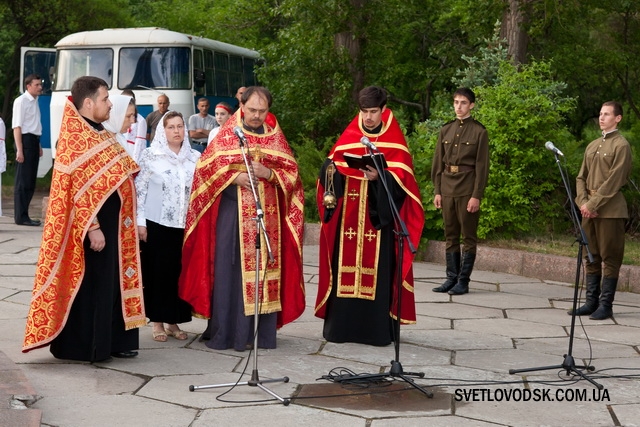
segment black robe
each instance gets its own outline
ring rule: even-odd
[[[65,326],[57,337],[51,342],[50,350],[54,357],[61,359],[77,360],[93,362],[105,360],[113,353],[135,350],[139,345],[139,332],[137,327],[126,331],[123,318],[120,289],[118,236],[119,230],[119,213],[121,202],[119,194],[115,191],[105,202],[97,214],[101,229],[105,237],[105,248],[98,252],[91,249],[88,235],[84,239],[85,261],[85,273],[76,297],[73,302]]]
[[[376,229],[381,230],[381,236],[375,300],[336,297],[340,238],[336,238],[332,261],[333,283],[330,295],[326,305],[326,312],[323,329],[323,336],[327,341],[339,343],[350,342],[379,346],[389,345],[394,339],[392,319],[390,313],[391,295],[396,266],[394,220],[385,189],[380,179],[368,182],[368,200],[370,220]],[[385,171],[386,182],[399,211],[406,194],[389,173]],[[336,171],[334,175],[334,187],[337,199],[343,197],[346,178]],[[326,223],[332,215],[341,215],[341,212],[326,210],[327,217],[323,219]],[[326,168],[330,162],[328,158],[323,165],[320,174],[321,180],[325,176]]]

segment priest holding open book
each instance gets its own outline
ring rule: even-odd
[[[405,324],[416,322],[412,265],[414,256],[405,243],[402,257],[401,284],[395,283],[396,262],[398,258],[394,219],[387,194],[376,169],[367,158],[372,150],[364,144],[369,144],[382,154],[386,182],[401,218],[405,222],[412,245],[418,246],[424,222],[424,215],[418,186],[414,175],[412,159],[403,134],[391,110],[386,107],[387,95],[383,87],[369,86],[360,91],[358,101],[360,112],[347,127],[331,150],[321,169],[317,185],[317,202],[322,223],[320,234],[319,286],[315,310],[316,316],[324,319],[323,336],[327,341],[339,343],[350,342],[381,346],[387,345],[394,341],[392,319],[398,319]],[[402,285],[401,313],[397,309],[397,285]]]

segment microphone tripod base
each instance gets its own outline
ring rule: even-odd
[[[189,391],[201,390],[205,389],[226,387],[230,388],[236,386],[242,386],[246,385],[252,387],[257,387],[270,395],[279,401],[285,406],[289,405],[291,401],[289,398],[283,398],[262,384],[268,383],[281,382],[286,383],[290,382],[288,377],[276,378],[264,380],[260,380],[259,377],[258,371],[254,369],[250,380],[244,382],[208,385],[197,386],[191,385],[189,387]]]
[[[575,365],[575,361],[572,355],[565,353],[563,363],[559,365],[555,365],[520,369],[510,369],[508,373],[513,374],[546,370],[554,370],[558,369],[565,370],[567,375],[574,374],[588,381],[598,389],[601,390],[605,387],[598,383],[583,373],[582,371],[594,371],[595,367],[591,365],[587,365],[578,367]]]
[[[433,398],[433,393],[416,383],[412,378],[424,378],[424,372],[406,372],[404,371],[400,362],[396,360],[392,360],[389,372],[377,374],[362,374],[356,375],[344,381],[379,380],[393,378],[399,378],[413,387],[425,395],[429,398]]]

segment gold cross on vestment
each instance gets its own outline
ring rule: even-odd
[[[251,155],[252,159],[257,162],[260,162],[264,157],[263,153],[261,151],[261,147],[260,145],[256,145],[256,147],[251,151],[253,151]]]
[[[352,201],[354,201],[359,197],[360,193],[354,189],[351,189],[348,194]]]
[[[365,235],[365,236],[368,240],[370,243],[373,239],[377,238],[377,233],[374,233],[370,228]]]
[[[349,228],[347,232],[345,232],[345,235],[350,239],[348,240],[352,240],[355,235],[358,234],[352,229],[354,228],[350,227]]]
[[[256,214],[256,210],[254,205],[250,205],[243,208],[244,213],[243,216],[246,217],[254,217]]]

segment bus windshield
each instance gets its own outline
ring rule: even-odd
[[[62,49],[58,51],[56,62],[57,71],[55,78],[55,90],[62,91],[66,91],[70,90],[73,83],[78,77],[89,75],[99,77],[106,81],[110,89],[112,85],[113,55],[113,50],[108,48],[102,48],[100,49]]]
[[[118,88],[123,89],[129,88],[133,89],[141,87],[152,88],[181,89],[191,89],[190,51],[190,47],[137,47],[135,48],[120,48],[119,58]]]

